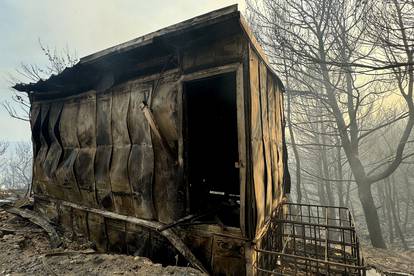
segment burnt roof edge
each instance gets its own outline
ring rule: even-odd
[[[159,37],[170,34],[176,32],[182,31],[209,21],[232,13],[238,12],[238,8],[237,4],[229,6],[200,15],[192,18],[169,26],[147,34],[139,37],[117,45],[105,49],[84,57],[80,59],[80,64],[92,62],[102,57],[116,53],[120,53],[140,47],[146,45],[151,44],[153,40]]]
[[[247,22],[238,10],[237,4],[226,7],[203,14],[156,31],[131,40],[108,48],[86,56],[80,59],[80,61],[72,67],[65,68],[62,72],[57,75],[53,75],[45,80],[40,80],[36,83],[21,83],[15,84],[12,88],[18,91],[27,93],[34,92],[37,86],[43,83],[52,82],[63,75],[77,71],[82,70],[84,67],[99,61],[110,56],[119,54],[151,44],[155,39],[188,30],[192,28],[196,28],[210,21],[224,17],[228,15],[237,13],[239,20],[241,29],[269,70],[276,78],[284,91],[283,83],[274,71],[270,66],[269,61],[261,46],[249,26]]]
[[[108,48],[86,56],[81,58],[74,66],[65,68],[61,73],[52,75],[48,79],[42,80],[42,79],[35,83],[18,83],[11,87],[18,91],[27,93],[36,92],[36,86],[37,86],[43,83],[51,82],[66,74],[79,70],[88,65],[92,64],[110,56],[123,53],[132,50],[151,44],[155,39],[175,33],[189,30],[193,27],[197,27],[212,20],[227,16],[227,15],[239,13],[237,4],[229,6],[206,13],[181,22],[169,26],[156,31],[131,40]]]

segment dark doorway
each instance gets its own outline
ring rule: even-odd
[[[205,217],[204,220],[212,220],[227,226],[239,227],[239,213],[240,195],[239,170],[235,167],[238,160],[237,116],[236,97],[236,73],[229,73],[187,82],[184,87],[184,139],[187,179],[189,190],[191,213],[200,213],[212,211],[211,215]]]

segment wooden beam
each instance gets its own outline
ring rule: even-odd
[[[243,66],[244,65],[240,64],[237,69],[236,74],[236,89],[237,119],[238,143],[239,160],[238,161],[239,165],[240,193],[240,226],[243,236],[246,237],[246,185],[247,185],[246,178],[246,130],[245,126],[246,122],[245,111],[244,81],[243,76]]]
[[[56,200],[48,198],[46,199],[50,201],[55,201],[56,203],[76,209],[85,211],[101,215],[107,218],[120,220],[139,225],[146,228],[156,231],[166,238],[190,263],[196,268],[205,273],[208,274],[208,271],[204,267],[201,262],[197,259],[191,251],[184,243],[178,235],[177,235],[170,229],[163,230],[161,233],[158,229],[160,229],[165,225],[161,223],[154,221],[150,221],[129,216],[123,215],[108,211],[97,209],[79,205],[71,202]]]
[[[181,84],[182,82],[194,80],[204,78],[226,73],[235,72],[240,68],[241,64],[241,63],[237,62],[235,63],[229,64],[221,66],[214,67],[202,70],[187,74],[181,76],[180,80]]]
[[[170,156],[173,160],[177,160],[176,159],[172,150],[168,143],[162,134],[159,128],[151,111],[147,105],[145,102],[141,103],[140,107],[143,112],[145,117],[148,122],[151,129],[159,140],[163,148]]]
[[[21,217],[27,219],[33,223],[37,225],[43,229],[48,233],[50,239],[50,243],[52,247],[52,248],[56,248],[60,246],[62,242],[59,236],[53,226],[51,226],[49,222],[38,214],[34,212],[29,210],[16,208],[9,205],[2,205],[1,208],[10,213]]]

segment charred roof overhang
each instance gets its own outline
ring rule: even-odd
[[[16,84],[13,88],[19,91],[31,94],[33,100],[46,100],[70,96],[93,89],[98,90],[104,90],[116,84],[140,75],[150,74],[179,67],[180,51],[188,47],[195,47],[209,41],[213,41],[229,35],[242,32],[239,21],[240,15],[236,4],[177,24],[122,44],[107,49],[85,57],[72,67],[66,69],[57,75],[52,75],[49,79],[27,84],[22,83]]]

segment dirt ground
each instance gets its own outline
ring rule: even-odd
[[[47,235],[41,229],[22,219],[0,210],[0,275],[119,275],[202,275],[199,271],[189,267],[180,267],[170,266],[164,267],[160,264],[154,264],[148,258],[121,255],[99,254],[93,251],[88,243],[84,241],[78,241],[74,242],[68,237],[64,238],[63,245],[59,248],[55,249],[51,249]]]
[[[363,254],[366,264],[374,268],[380,272],[386,272],[386,275],[391,275],[395,276],[404,275],[414,275],[414,250],[409,250],[385,249],[387,250],[369,247],[363,247]]]
[[[97,254],[86,240],[73,241],[72,237],[63,237],[63,245],[55,250],[50,247],[47,234],[40,228],[23,219],[10,214],[0,209],[0,275],[118,275],[202,275],[199,271],[189,267],[182,267],[170,266],[164,267],[160,264],[154,264],[148,258],[112,254]],[[365,247],[362,252],[367,265],[375,268],[380,272],[388,272],[382,275],[414,275],[414,251],[382,250]]]

